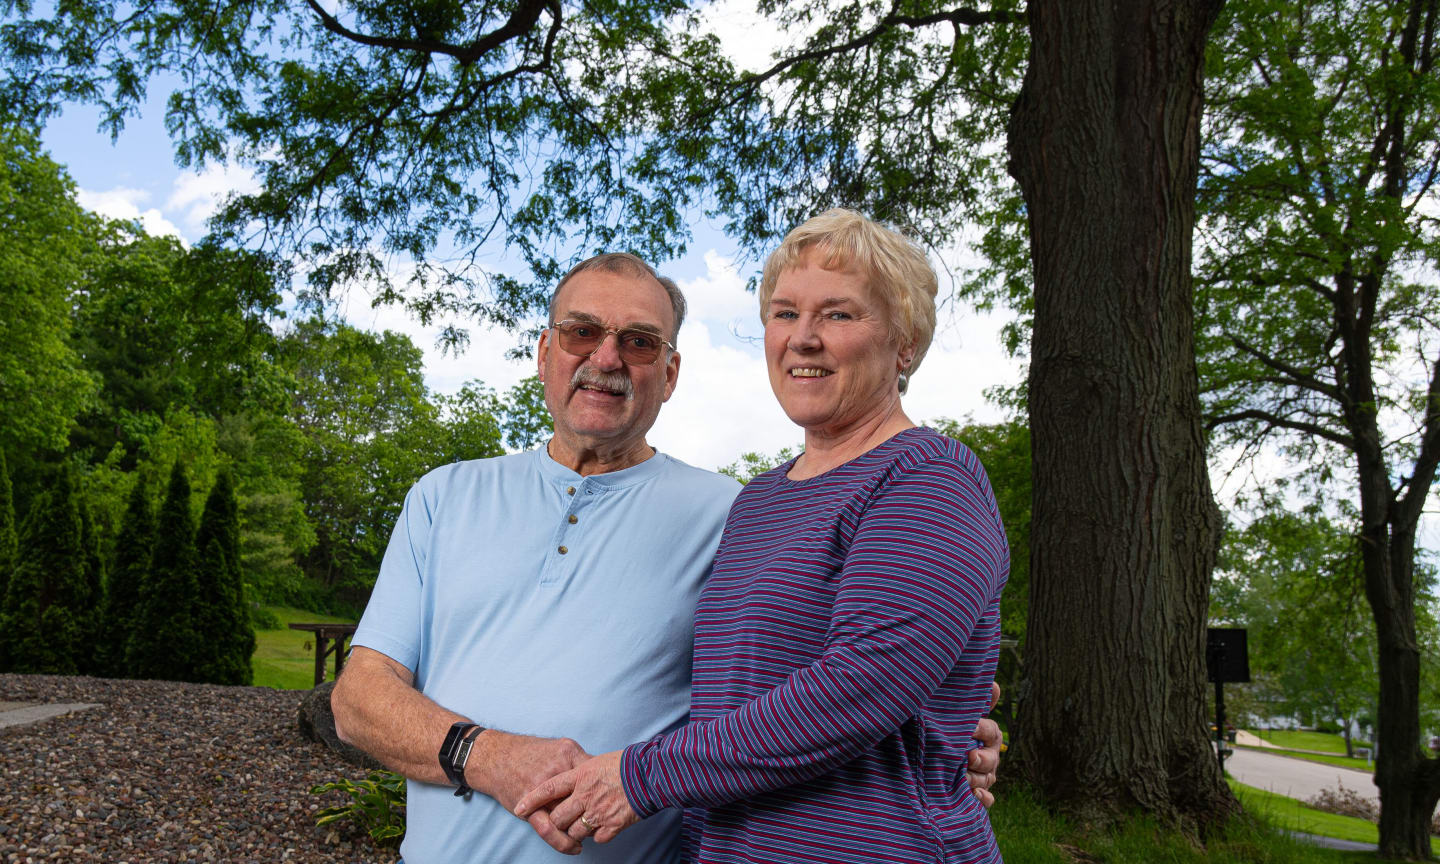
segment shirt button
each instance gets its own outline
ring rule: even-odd
[[[568,518],[568,522],[571,524],[577,524],[578,520],[577,516],[572,514]]]
[[[576,490],[574,486],[567,487],[567,494],[573,496]]]
[[[561,554],[565,554],[568,552],[568,548],[564,545],[558,546],[558,552]]]

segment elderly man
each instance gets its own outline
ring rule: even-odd
[[[557,286],[536,354],[555,433],[546,447],[531,452],[449,465],[427,474],[411,489],[391,539],[371,601],[354,638],[351,659],[332,696],[338,734],[411,779],[403,855],[408,864],[439,862],[543,862],[580,848],[540,811],[525,824],[510,812],[528,790],[593,753],[611,751],[682,724],[688,712],[693,611],[738,484],[655,451],[644,439],[679,378],[680,356],[673,346],[686,306],[678,287],[635,256],[609,253],[581,262]],[[581,856],[590,861],[669,862],[678,858],[679,813],[668,811],[637,825],[609,844],[585,846]],[[972,777],[983,799],[997,760],[998,734],[990,723],[983,731],[993,744],[972,757]]]

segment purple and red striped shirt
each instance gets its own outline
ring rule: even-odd
[[[631,804],[644,817],[667,807],[686,807],[686,858],[699,864],[730,862],[1000,862],[986,812],[969,791],[966,769],[972,730],[987,706],[998,650],[1000,593],[1008,573],[1008,549],[991,488],[978,459],[962,444],[918,426],[820,477],[791,482],[784,465],[753,480],[735,501],[697,610],[691,723],[624,751],[621,776]]]

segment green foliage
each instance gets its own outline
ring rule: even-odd
[[[200,632],[195,626],[197,552],[191,510],[191,489],[183,464],[177,461],[172,469],[167,493],[157,519],[155,538],[149,568],[141,585],[134,630],[127,644],[126,664],[131,677],[178,681],[200,681],[197,662],[203,655],[201,640],[215,636]]]
[[[91,461],[101,460],[118,443],[126,449],[122,469],[131,471],[142,456],[158,459],[150,440],[158,420],[181,410],[214,418],[241,413],[283,411],[284,388],[266,354],[275,343],[266,320],[278,310],[280,299],[268,261],[256,255],[225,250],[206,244],[187,250],[173,237],[149,237],[129,223],[110,223],[103,234],[100,253],[93,258],[75,314],[75,339],[86,367],[99,375],[105,384],[93,407],[80,416],[71,447]]]
[[[936,249],[997,213],[1015,213],[1000,140],[1028,46],[1021,0],[994,0],[978,11],[922,0],[898,6],[867,0],[761,3],[766,26],[791,43],[791,59],[761,73],[736,69],[703,22],[709,8],[673,0],[527,3],[351,3],[333,20],[318,7],[270,2],[233,9],[197,8],[172,0],[134,10],[113,0],[83,0],[50,8],[24,6],[0,37],[7,75],[0,79],[0,108],[38,126],[68,100],[93,103],[116,134],[143,102],[148,81],[184,62],[187,86],[171,95],[165,116],[183,166],[231,160],[254,167],[263,188],[230,201],[214,225],[226,237],[264,236],[281,260],[303,259],[316,300],[359,282],[380,286],[381,300],[404,301],[425,321],[448,309],[509,325],[538,310],[569,256],[624,249],[665,261],[685,251],[689,212],[702,207],[725,219],[726,229],[756,255],[803,218],[829,206],[848,205],[908,228]],[[535,281],[475,268],[481,246],[499,241],[518,254]],[[397,256],[414,262],[403,282],[388,264]],[[434,255],[442,243],[458,254]]]
[[[34,498],[25,519],[18,546],[18,560],[0,610],[0,668],[17,672],[64,674],[78,674],[87,656],[93,607],[87,577],[87,559],[72,470],[59,470],[52,487]]]
[[[200,556],[196,574],[197,586],[194,626],[202,636],[195,674],[199,680],[217,684],[248,685],[253,681],[250,660],[256,645],[255,635],[245,603],[239,553],[240,522],[230,471],[222,471],[207,497],[195,540]]]
[[[1406,67],[1424,61],[1405,51],[1406,16],[1412,4],[1357,0],[1266,1],[1227,5],[1212,42],[1207,71],[1210,96],[1198,207],[1199,229],[1196,264],[1201,370],[1219,446],[1248,446],[1273,438],[1294,458],[1322,469],[1309,475],[1322,480],[1349,463],[1356,443],[1355,411],[1382,418],[1395,433],[1380,442],[1395,466],[1417,457],[1420,438],[1412,432],[1425,426],[1427,382],[1435,378],[1419,346],[1434,343],[1440,325],[1428,311],[1440,307],[1440,286],[1432,271],[1440,256],[1434,166],[1440,154],[1440,79]]]
[[[15,526],[16,518],[12,493],[12,487],[3,449],[0,449],[0,609],[3,609],[4,598],[11,574],[16,562],[18,540]]]
[[[155,519],[146,485],[137,481],[132,488],[127,508],[114,546],[102,610],[97,652],[102,674],[108,677],[127,677],[126,646],[135,631],[142,586],[146,581],[155,540]]]
[[[77,658],[80,671],[85,674],[99,674],[102,668],[98,645],[102,623],[100,616],[104,601],[105,584],[107,579],[100,546],[100,539],[89,503],[77,489],[75,497],[81,528],[80,536],[84,586],[84,603],[81,616],[82,640],[84,647]]]
[[[454,395],[437,395],[431,398],[438,411],[432,429],[428,434],[431,441],[428,447],[428,467],[436,467],[453,462],[501,455],[505,452],[501,445],[502,431],[501,427],[502,403],[491,390],[478,381],[469,381]]]
[[[406,780],[403,776],[390,771],[378,770],[371,772],[365,780],[354,781],[344,778],[315,786],[310,789],[312,794],[322,794],[332,791],[342,791],[352,798],[350,803],[323,808],[316,813],[316,826],[324,825],[343,820],[351,821],[366,831],[379,847],[397,846],[405,835]]]
[[[1328,518],[1313,507],[1294,513],[1274,503],[1244,528],[1228,532],[1219,557],[1211,603],[1211,620],[1217,625],[1246,627],[1252,684],[1235,686],[1235,693],[1249,695],[1251,712],[1262,717],[1300,715],[1347,725],[1371,705],[1378,686],[1373,622],[1365,605],[1359,558],[1353,526]]]
[[[536,374],[524,379],[508,391],[499,405],[501,423],[505,431],[505,443],[512,449],[522,451],[531,449],[550,437],[553,432],[553,422],[544,400],[542,383]]]
[[[437,463],[438,409],[426,399],[421,352],[402,333],[366,333],[342,323],[308,319],[297,323],[280,341],[280,361],[295,383],[291,416],[303,436],[301,486],[307,516],[314,529],[316,542],[301,562],[307,576],[357,607],[363,604],[376,575],[390,531],[408,487]]]
[[[795,458],[800,448],[785,447],[771,457],[754,451],[743,453],[739,459],[726,466],[717,469],[719,473],[732,477],[743,485],[746,485],[758,476],[779,466]]]
[[[95,396],[96,382],[84,369],[70,341],[70,311],[86,259],[94,252],[94,221],[73,202],[73,185],[64,171],[41,152],[36,137],[4,122],[4,113],[0,110],[0,418],[0,447],[11,455],[53,453],[63,449],[73,416]]]

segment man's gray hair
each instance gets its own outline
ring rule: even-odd
[[[638,256],[628,253],[619,252],[596,255],[575,265],[560,280],[551,296],[548,309],[548,323],[553,325],[556,320],[558,298],[564,286],[572,277],[592,269],[640,277],[648,276],[656,280],[665,290],[672,306],[674,322],[674,331],[671,335],[671,343],[678,343],[678,333],[687,310],[687,305],[683,294],[674,280],[661,275],[650,265]]]

